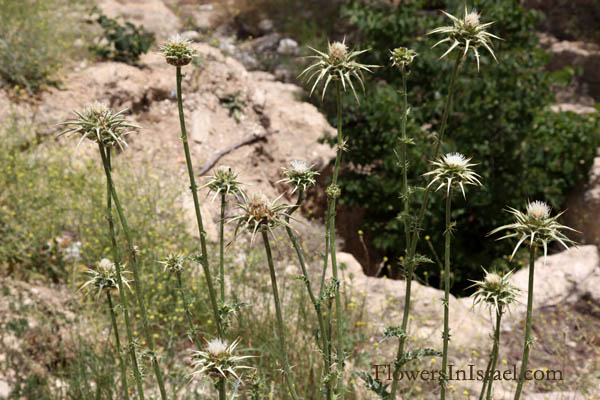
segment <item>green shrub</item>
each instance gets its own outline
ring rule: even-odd
[[[97,14],[96,22],[102,27],[103,33],[100,42],[94,44],[90,47],[90,51],[102,59],[107,59],[127,63],[134,63],[138,61],[141,55],[147,53],[155,40],[154,34],[145,30],[143,26],[138,27],[129,22],[125,22],[122,26],[117,19],[110,18],[103,14],[97,7],[92,10],[92,15]]]
[[[73,51],[73,45],[76,38],[81,35],[81,23],[77,18],[76,13],[79,7],[89,0],[68,1],[64,0],[0,0],[0,77],[3,81],[29,89],[35,89],[48,82]]]
[[[442,152],[458,151],[473,158],[484,184],[482,190],[470,190],[467,202],[457,201],[454,216],[463,233],[454,239],[456,267],[454,271],[455,289],[462,289],[481,273],[480,265],[488,266],[509,250],[509,244],[495,242],[485,236],[492,228],[507,223],[509,216],[501,211],[505,206],[521,207],[529,199],[543,199],[558,209],[564,205],[565,194],[586,176],[598,145],[597,124],[594,118],[567,113],[553,114],[547,107],[553,100],[551,89],[552,76],[543,70],[548,57],[537,45],[537,39],[533,33],[539,13],[523,10],[516,1],[476,0],[468,5],[485,11],[486,20],[497,20],[493,31],[504,39],[496,48],[499,64],[486,54],[482,55],[481,72],[477,72],[475,61],[466,63],[459,77],[455,99]],[[432,2],[416,1],[391,9],[389,5],[351,1],[341,13],[356,29],[352,41],[372,49],[365,63],[385,65],[370,83],[359,107],[351,101],[345,102],[346,114],[344,133],[349,135],[349,152],[344,156],[349,165],[341,180],[343,187],[342,201],[349,206],[359,205],[367,209],[363,230],[373,234],[373,246],[391,261],[392,274],[397,272],[403,235],[402,223],[396,218],[401,208],[400,190],[401,172],[391,148],[396,147],[401,118],[400,74],[389,66],[389,50],[399,46],[408,46],[420,54],[411,67],[409,78],[409,100],[412,110],[408,131],[418,145],[411,147],[410,178],[423,181],[420,177],[426,170],[434,132],[439,128],[444,98],[448,88],[452,62],[447,60],[437,61],[443,50],[430,48],[435,40],[425,35],[428,30],[447,23],[436,8],[444,8],[452,13],[463,8],[463,1],[436,2],[435,9],[426,7]],[[425,230],[422,237],[429,236],[435,250],[442,255],[444,214],[441,196],[434,195],[427,212]],[[439,267],[431,263],[417,272],[434,284],[439,276]],[[430,248],[422,239],[420,252],[434,258]],[[326,104],[332,123],[336,111],[331,104]],[[420,203],[418,193],[413,203]]]

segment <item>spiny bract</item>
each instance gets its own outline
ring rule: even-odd
[[[362,64],[354,60],[357,56],[369,50],[353,51],[349,51],[345,43],[345,39],[341,42],[329,43],[328,54],[310,47],[309,48],[317,54],[306,58],[312,58],[317,61],[299,74],[298,78],[302,78],[308,83],[315,79],[315,81],[309,95],[310,97],[319,83],[325,78],[325,83],[322,93],[322,98],[324,98],[328,85],[332,80],[341,82],[343,90],[346,91],[346,86],[350,87],[357,102],[360,102],[351,79],[356,79],[360,84],[363,91],[365,90],[364,83],[364,71],[371,73],[373,68],[379,67],[375,65]]]
[[[486,29],[495,22],[491,22],[482,24],[480,21],[480,15],[474,10],[469,12],[465,3],[464,16],[462,19],[456,17],[442,10],[442,12],[453,22],[453,26],[445,26],[434,29],[427,34],[444,34],[448,36],[436,43],[433,47],[435,47],[442,43],[450,42],[451,44],[447,51],[439,59],[444,57],[456,48],[463,51],[462,58],[466,57],[469,50],[473,51],[476,58],[478,72],[480,67],[480,56],[478,48],[483,47],[490,53],[496,62],[498,61],[492,49],[492,45],[491,38],[501,40],[501,38],[486,31]]]

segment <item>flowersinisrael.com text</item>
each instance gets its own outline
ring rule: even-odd
[[[475,367],[475,365],[469,364],[466,369],[458,368],[451,364],[448,367],[448,380],[469,381],[481,381],[485,378],[486,371]],[[439,380],[442,371],[435,369],[424,369],[422,370],[403,370],[399,371],[398,379],[402,380],[417,381],[415,380],[432,381]],[[558,381],[563,380],[563,374],[561,370],[542,369],[544,370],[527,370],[525,374],[525,380],[530,380],[541,381],[545,380],[552,381]],[[374,378],[379,381],[392,380],[394,369],[392,364],[374,364],[372,367]],[[518,380],[519,377],[516,364],[503,370],[495,369],[493,373],[493,380]]]

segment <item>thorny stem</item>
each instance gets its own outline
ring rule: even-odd
[[[154,338],[150,329],[147,316],[147,312],[144,301],[142,284],[137,263],[136,254],[137,250],[134,247],[127,221],[122,209],[114,184],[111,173],[103,147],[102,143],[99,143],[100,151],[104,168],[112,198],[114,201],[116,210],[119,217],[125,238],[131,255],[130,260],[133,273],[135,290],[142,319],[142,323],[145,336],[150,349],[150,356],[161,395],[162,400],[166,400],[167,396],[160,367],[156,356],[155,349]]]
[[[127,295],[122,281],[121,268],[119,253],[114,225],[114,221],[112,215],[112,180],[107,178],[107,213],[106,217],[108,221],[111,244],[111,249],[114,261],[120,300],[125,322],[128,345],[128,349],[132,363],[133,373],[136,383],[139,399],[143,400],[144,396],[142,380],[138,365],[131,324],[129,313]],[[104,163],[104,157],[106,160],[105,168],[107,165],[109,173],[111,170],[111,157],[110,148],[105,148],[99,143],[99,150]]]
[[[219,243],[219,249],[220,275],[219,277],[221,293],[221,301],[224,305],[225,301],[225,281],[224,258],[224,233],[225,211],[227,203],[226,194],[222,192],[221,197],[221,207],[220,220]]]
[[[406,242],[404,256],[407,256],[410,246],[410,240],[408,219],[409,205],[408,191],[407,164],[407,142],[406,127],[408,115],[407,83],[405,66],[402,66],[403,102],[402,117],[401,136],[402,140],[401,145],[400,161],[403,172],[402,181],[402,191],[404,222],[404,230]],[[399,361],[403,355],[404,337],[399,337],[399,343],[398,347],[391,391],[391,399],[395,399],[398,385],[400,368],[401,368]],[[410,286],[409,281],[412,280],[412,263],[409,263],[409,276],[407,276],[407,288],[402,326],[403,333],[406,334],[406,330],[407,326],[410,307]]]
[[[406,282],[405,299],[402,324],[401,328],[406,334],[401,337],[398,350],[398,360],[404,355],[404,347],[407,335],[407,328],[409,317],[411,298],[412,281],[414,272],[414,258],[416,253],[416,249],[419,239],[419,234],[429,199],[430,187],[424,190],[423,200],[418,214],[417,221],[411,236],[409,253],[406,256],[406,262],[408,265],[408,272],[406,276]],[[441,126],[433,157],[434,160],[438,157],[441,144],[443,140],[447,124],[448,117],[451,110],[452,101],[458,72],[462,63],[462,57],[459,55],[456,60],[451,78],[449,90],[444,109]],[[390,397],[394,399],[395,393]]]
[[[129,392],[127,382],[127,376],[125,360],[123,359],[121,351],[122,350],[121,345],[118,329],[114,308],[111,295],[109,290],[107,290],[107,299],[110,312],[112,325],[114,333],[115,339],[116,350],[119,361],[121,371],[122,391],[125,400],[129,400]]]
[[[305,284],[311,301],[316,312],[319,326],[319,334],[322,340],[322,348],[325,367],[325,376],[329,376],[331,363],[329,356],[330,355],[329,346],[321,305],[321,301],[315,297],[306,267],[302,250],[292,229],[286,225],[286,231],[295,250],[300,264],[304,279]],[[300,188],[296,205],[292,208],[290,210],[286,216],[286,222],[289,222],[289,217],[295,212],[302,202],[304,198],[303,190]],[[327,394],[326,398],[330,399],[332,394],[330,385],[327,385],[326,392]]]
[[[181,133],[181,139],[183,144],[190,183],[190,189],[192,193],[201,245],[201,262],[207,283],[211,305],[217,328],[218,336],[222,338],[223,334],[220,316],[218,310],[217,299],[212,280],[208,257],[206,238],[206,232],[204,231],[197,190],[189,147],[186,128],[183,108],[182,91],[182,78],[181,67],[177,66],[176,71],[177,96]],[[221,379],[218,385],[219,397],[225,396],[225,385],[223,380]],[[224,286],[224,279],[222,284]]]
[[[278,333],[282,355],[281,357],[281,361],[284,372],[284,377],[286,381],[290,394],[294,400],[298,400],[298,396],[297,396],[289,365],[286,340],[285,337],[285,332],[280,302],[279,293],[271,249],[268,236],[268,232],[263,228],[261,231],[269,267],[271,281],[275,306],[278,329]]]
[[[440,381],[441,385],[441,400],[446,399],[446,388],[448,376],[447,371],[448,345],[450,335],[449,326],[449,309],[450,267],[450,260],[452,227],[451,222],[451,206],[452,188],[450,188],[446,197],[445,218],[445,246],[444,291],[444,323],[443,340],[442,365]]]
[[[191,339],[198,349],[199,351],[201,348],[201,344],[197,336],[197,332],[194,324],[192,318],[192,313],[189,307],[189,303],[183,287],[181,272],[177,272],[176,275],[178,289],[180,293],[181,299],[183,303],[187,321],[189,326],[190,331]]]
[[[206,233],[204,229],[198,196],[191,157],[187,138],[187,134],[183,109],[182,92],[181,84],[182,78],[181,67],[176,67],[177,95],[181,134],[181,139],[183,144],[190,183],[190,189],[192,193],[201,245],[201,262],[207,283],[211,305],[217,327],[218,336],[222,338],[223,334],[218,309],[217,301],[208,260],[208,256],[206,238]]]
[[[527,305],[526,324],[523,355],[520,374],[514,398],[514,400],[519,400],[521,393],[526,373],[530,349],[532,345],[531,336],[532,318],[533,300],[535,255],[537,247],[531,243],[530,252],[529,274],[528,289],[528,298]]]
[[[336,257],[335,234],[335,214],[337,194],[328,195],[328,211],[327,215],[329,219],[329,252],[331,257],[332,277],[335,283],[334,287],[336,312],[335,316],[336,322],[337,356],[338,358],[337,363],[338,383],[337,392],[342,400],[344,397],[344,370],[345,356],[344,351],[343,324],[340,294],[340,289]],[[336,81],[337,103],[337,153],[333,173],[332,183],[329,188],[337,188],[337,184],[343,149],[344,146],[342,132],[342,102],[341,83]]]
[[[496,326],[494,334],[494,344],[492,353],[490,373],[489,378],[487,390],[487,400],[491,400],[492,392],[492,387],[494,379],[494,371],[497,363],[499,350],[500,330],[502,314],[503,313],[502,309],[498,309],[496,317]]]

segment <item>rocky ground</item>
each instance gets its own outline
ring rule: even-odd
[[[154,32],[159,42],[178,31],[196,42],[205,39],[210,43],[194,43],[200,60],[185,69],[184,100],[193,156],[198,173],[209,173],[214,165],[226,164],[234,168],[251,191],[260,191],[272,197],[286,191],[277,181],[281,179],[281,168],[294,159],[304,159],[322,170],[333,156],[332,148],[316,143],[319,137],[335,132],[315,107],[302,101],[303,89],[287,82],[290,72],[283,68],[271,73],[247,70],[258,66],[259,56],[267,52],[293,58],[298,52],[298,42],[275,33],[269,20],[262,21],[261,36],[249,42],[238,44],[221,24],[232,13],[232,2],[208,2],[200,6],[191,1],[159,0],[102,0],[99,5],[110,16],[119,15]],[[571,223],[582,231],[580,241],[586,245],[536,261],[536,320],[533,327],[537,339],[531,368],[564,368],[565,380],[549,386],[533,385],[528,386],[527,399],[600,399],[597,381],[586,380],[600,369],[600,293],[600,261],[596,245],[600,245],[600,229],[591,216],[600,215],[600,152],[587,182],[573,193],[570,200]],[[0,120],[10,112],[34,116],[44,135],[56,134],[56,123],[67,118],[70,112],[94,101],[102,101],[117,109],[128,108],[131,117],[145,129],[131,136],[129,149],[121,157],[139,158],[185,179],[185,163],[180,148],[174,69],[155,52],[143,57],[139,67],[109,62],[79,64],[66,73],[63,87],[47,91],[34,101],[9,106],[7,96],[0,96]],[[38,344],[45,334],[53,338],[45,343],[49,360],[25,359],[31,369],[68,357],[68,343],[73,327],[82,324],[74,316],[75,308],[64,288],[37,287],[8,280],[0,281],[4,301],[0,301],[0,315],[7,317],[19,311],[9,308],[18,298],[46,313],[52,322],[40,329],[40,337],[18,337],[18,329],[4,336],[14,351]],[[367,299],[366,322],[373,337],[370,348],[361,349],[384,363],[392,363],[395,345],[387,342],[379,343],[382,330],[392,321],[398,321],[404,300],[404,282],[366,277],[352,254],[340,253],[339,258],[347,267],[347,283],[358,297],[363,292]],[[549,68],[559,69],[566,65],[578,66],[582,72],[570,86],[558,92],[556,110],[590,113],[600,97],[599,46],[585,42],[560,40],[550,34],[542,34],[542,43],[554,54]],[[491,318],[484,309],[472,309],[470,300],[451,298],[453,362],[456,366],[474,364],[484,368],[490,347]],[[414,306],[411,330],[419,346],[440,347],[441,336],[440,291],[417,283],[414,292]],[[520,362],[525,309],[522,304],[514,308],[504,327],[500,359],[506,366]],[[456,382],[454,398],[476,398],[477,382]],[[497,384],[496,399],[508,399],[513,383]],[[525,268],[514,275],[513,282],[525,292],[528,272]],[[0,396],[6,393],[8,377],[0,378]],[[209,223],[207,230],[212,238],[216,237],[216,225]],[[24,323],[35,326],[37,314],[31,314]],[[209,206],[202,211],[217,220]]]

